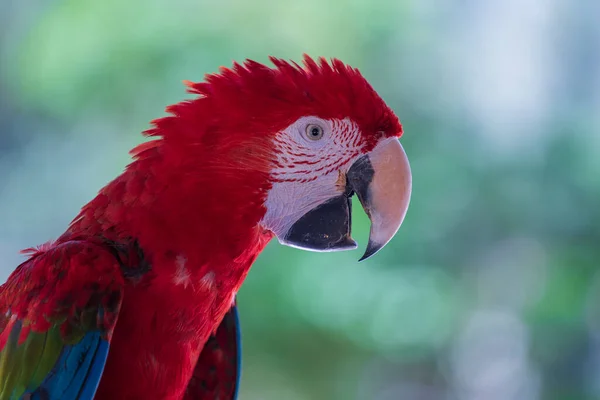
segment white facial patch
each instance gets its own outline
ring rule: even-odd
[[[325,120],[311,115],[299,119],[276,136],[274,144],[277,157],[271,176],[274,183],[268,194],[265,204],[267,211],[260,224],[275,233],[280,241],[292,225],[307,212],[330,199],[343,193],[345,189],[345,174],[356,159],[361,155],[362,146],[359,126],[349,119]],[[322,127],[323,133],[320,139],[312,140],[306,129],[315,125]]]

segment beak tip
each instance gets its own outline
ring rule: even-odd
[[[363,255],[358,261],[359,262],[363,261],[369,258],[378,252],[383,246],[383,245],[377,243],[370,240],[369,241],[367,247],[364,254]]]

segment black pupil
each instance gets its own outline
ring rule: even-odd
[[[320,129],[317,127],[313,127],[311,130],[311,135],[314,137],[316,137],[320,135]]]

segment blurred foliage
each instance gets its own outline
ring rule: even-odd
[[[400,117],[406,133],[402,140],[411,161],[415,181],[411,206],[403,227],[389,246],[371,260],[357,264],[359,253],[314,254],[270,244],[253,268],[239,295],[244,337],[244,369],[241,399],[575,399],[600,399],[600,130],[600,27],[592,16],[600,14],[600,5],[592,0],[571,3],[537,0],[495,2],[369,1],[365,0],[284,2],[229,0],[218,2],[185,0],[117,1],[64,0],[19,2],[0,0],[0,157],[0,270],[5,278],[20,260],[17,250],[59,235],[81,205],[128,163],[127,150],[143,139],[138,133],[169,104],[187,98],[181,80],[199,80],[222,65],[249,57],[265,63],[268,55],[299,60],[302,53],[337,57],[359,68]],[[369,222],[357,206],[353,232],[359,243],[366,243]]]

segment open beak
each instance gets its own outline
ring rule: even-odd
[[[308,212],[292,225],[282,242],[288,245],[314,251],[337,251],[357,248],[356,242],[351,238],[351,195],[356,194],[371,222],[370,236],[366,251],[359,261],[369,258],[385,246],[394,236],[403,221],[409,204],[411,192],[411,173],[407,156],[396,137],[383,140],[369,153],[357,159],[346,173],[346,186],[344,194],[332,198]]]

